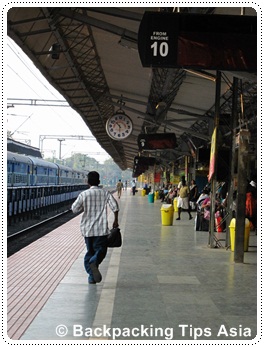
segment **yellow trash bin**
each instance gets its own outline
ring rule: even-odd
[[[231,221],[229,226],[230,230],[230,235],[231,251],[234,251],[235,247],[235,236],[236,224],[236,220],[234,217]],[[244,251],[247,252],[248,250],[249,243],[250,229],[250,223],[248,219],[246,217],[245,221],[244,240]]]
[[[160,192],[156,191],[154,197],[155,200],[158,200],[159,198],[159,193]]]
[[[178,199],[176,196],[173,201],[174,208],[174,212],[178,212]]]
[[[144,189],[142,189],[141,194],[143,196],[147,195],[146,194],[146,190]]]
[[[173,220],[174,210],[172,205],[170,204],[163,204],[161,208],[161,217],[162,225],[166,226],[170,226],[173,225]]]

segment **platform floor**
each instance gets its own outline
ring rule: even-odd
[[[257,338],[257,236],[251,233],[249,244],[249,251],[245,253],[243,265],[234,263],[231,249],[208,247],[208,232],[194,231],[194,219],[189,221],[188,214],[183,212],[181,221],[176,221],[176,214],[172,226],[162,226],[160,209],[162,204],[159,200],[149,204],[147,196],[142,197],[140,191],[133,197],[129,191],[124,191],[120,200],[120,213],[119,222],[123,237],[123,247],[110,250],[100,268],[103,278],[101,283],[94,285],[88,285],[87,278],[83,265],[84,247],[67,273],[54,290],[40,311],[21,337],[21,340],[102,340],[160,340],[164,341],[179,340],[254,340],[254,344],[260,340],[260,333]],[[114,220],[111,213],[110,223]],[[76,224],[80,219],[76,217]]]

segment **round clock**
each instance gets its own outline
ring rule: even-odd
[[[106,129],[107,133],[112,139],[117,140],[122,140],[127,138],[132,132],[133,128],[133,124],[131,119],[123,112],[117,112],[107,120],[106,125]]]

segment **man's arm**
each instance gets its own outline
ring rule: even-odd
[[[117,228],[119,224],[118,223],[118,218],[119,206],[117,201],[109,191],[108,193],[108,200],[107,200],[110,207],[114,214],[114,217],[113,228]]]
[[[71,208],[72,212],[75,213],[82,212],[83,210],[83,200],[81,194],[80,194],[72,205]]]
[[[113,228],[117,228],[119,226],[118,221],[118,212],[120,211],[115,211],[114,213],[114,217]]]

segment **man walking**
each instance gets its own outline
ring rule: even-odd
[[[88,181],[89,189],[82,191],[72,205],[72,209],[73,213],[83,212],[80,227],[81,232],[84,237],[87,249],[87,252],[84,258],[84,265],[85,269],[88,274],[88,282],[92,284],[101,282],[102,278],[101,274],[98,268],[105,257],[107,253],[107,236],[109,232],[107,216],[107,204],[114,213],[114,217],[113,228],[118,227],[118,215],[119,207],[117,201],[110,192],[99,187],[100,181],[99,173],[95,171],[91,171],[88,175]]]
[[[120,199],[121,197],[123,186],[123,184],[120,178],[119,180],[116,187],[117,187],[118,198]]]
[[[187,185],[185,180],[183,179],[181,183],[181,187],[179,191],[178,202],[178,218],[175,220],[180,220],[182,209],[184,209],[188,211],[189,216],[189,220],[191,220],[193,218],[191,214],[191,211],[189,203],[189,189]]]

